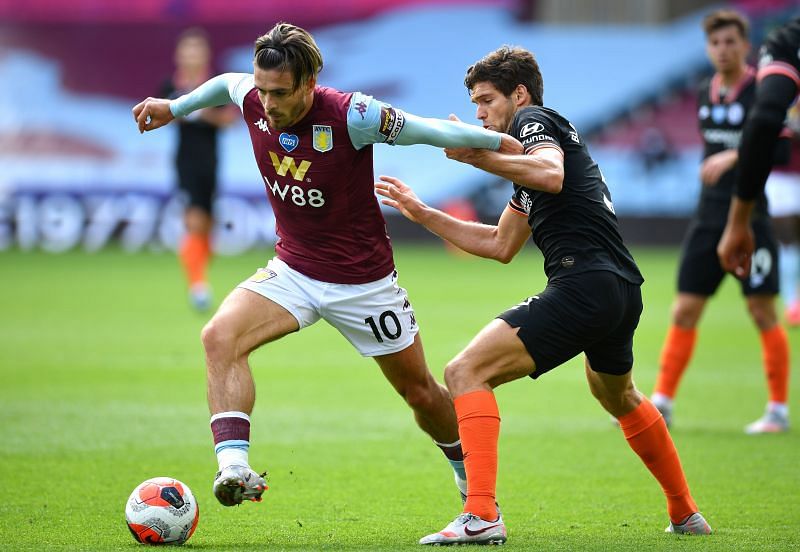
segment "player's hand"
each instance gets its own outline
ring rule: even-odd
[[[444,151],[448,158],[464,163],[479,167],[481,162],[487,157],[491,150],[462,147],[460,148],[445,148]]]
[[[381,175],[379,177],[380,181],[375,183],[375,189],[377,194],[386,199],[381,199],[382,204],[395,208],[404,216],[413,222],[419,223],[418,215],[427,208],[427,205],[420,200],[409,186],[399,179],[394,177]]]
[[[157,129],[169,123],[175,118],[170,109],[170,100],[149,97],[132,108],[132,112],[140,133]]]
[[[700,172],[700,177],[703,184],[707,186],[711,186],[716,185],[722,175],[733,167],[738,159],[738,152],[734,149],[729,149],[712,155],[706,158],[701,165]]]
[[[500,153],[507,154],[516,155],[524,153],[524,146],[514,137],[504,133],[500,133],[501,137],[500,145],[497,151]],[[457,122],[461,122],[459,118],[454,114],[450,114],[448,117],[449,120]]]
[[[524,147],[517,139],[510,135],[501,132],[501,141],[499,149],[497,151],[500,153],[514,155],[520,155],[524,153]]]
[[[744,279],[750,272],[751,257],[755,248],[754,236],[749,224],[729,220],[726,226],[717,248],[717,253],[723,269],[734,274],[737,278]]]

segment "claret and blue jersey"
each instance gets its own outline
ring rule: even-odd
[[[255,88],[251,88],[245,95],[240,106],[250,134],[256,161],[275,215],[279,240],[276,246],[277,255],[291,267],[317,280],[356,284],[373,281],[388,275],[393,269],[392,252],[384,221],[373,188],[373,161],[371,145],[350,140],[348,118],[366,117],[370,109],[380,111],[372,97],[362,96],[354,103],[352,95],[318,85],[315,90],[313,104],[305,117],[292,126],[281,130],[271,129],[264,116],[264,110]]]
[[[306,115],[292,126],[279,130],[270,127],[251,74],[227,73],[211,79],[193,91],[171,102],[170,109],[175,117],[184,116],[199,108],[233,102],[240,107],[249,131],[256,160],[275,215],[278,238],[276,249],[279,258],[296,270],[317,280],[347,284],[365,283],[383,278],[393,270],[392,252],[383,217],[375,194],[371,145],[377,143],[400,144],[428,144],[440,147],[466,147],[499,149],[501,140],[500,134],[464,123],[420,118],[360,93],[346,93],[327,87],[315,86],[312,106]]]

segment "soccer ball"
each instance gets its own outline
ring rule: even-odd
[[[190,538],[196,528],[199,517],[198,505],[189,487],[176,479],[165,477],[160,477],[146,480],[135,488],[128,499],[125,511],[127,525],[133,536],[138,542],[146,544],[182,544]]]

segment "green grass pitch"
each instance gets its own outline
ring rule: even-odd
[[[166,474],[191,486],[200,504],[200,526],[186,547],[197,550],[375,550],[416,549],[419,537],[440,529],[461,510],[446,460],[414,424],[409,410],[390,388],[373,362],[362,358],[333,329],[322,323],[262,348],[251,359],[258,388],[250,457],[253,466],[270,470],[270,488],[263,503],[223,509],[211,495],[211,481],[216,468],[205,401],[205,377],[199,332],[206,318],[189,310],[176,260],[169,254],[127,254],[113,250],[95,254],[0,253],[0,548],[11,550],[135,550],[137,546],[125,527],[123,510],[128,493],[142,480]],[[497,390],[502,418],[498,491],[509,531],[508,547],[523,550],[796,550],[800,548],[800,433],[750,437],[741,428],[761,414],[766,400],[759,341],[734,282],[728,280],[703,319],[696,353],[679,393],[673,432],[694,495],[716,532],[709,538],[664,535],[667,520],[662,491],[588,392],[579,358],[535,382],[522,379]],[[437,245],[397,248],[400,283],[410,291],[433,373],[439,378],[447,361],[494,315],[544,287],[540,254],[528,250],[509,265],[450,255]],[[635,250],[645,277],[645,308],[635,344],[635,378],[642,392],[650,393],[672,298],[676,250]],[[272,252],[264,251],[216,260],[210,275],[219,297],[263,263]],[[794,370],[800,366],[800,330],[790,331]],[[797,373],[792,380],[793,405],[800,391]],[[796,408],[795,424],[800,428],[800,408]]]

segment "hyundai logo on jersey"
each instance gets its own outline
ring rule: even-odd
[[[279,142],[282,147],[288,152],[292,152],[299,144],[299,137],[293,134],[281,133],[279,137]]]

